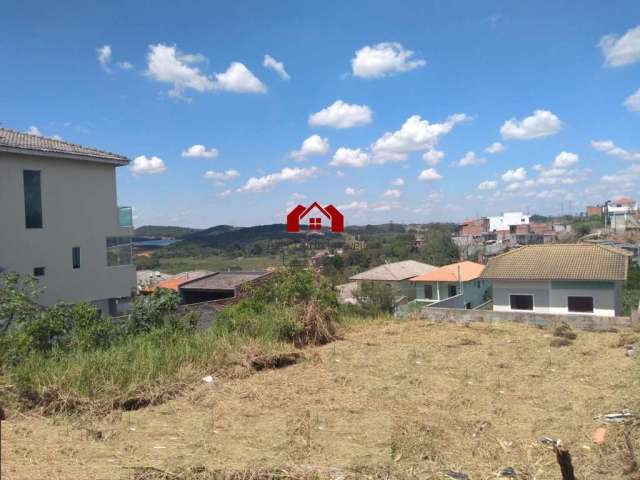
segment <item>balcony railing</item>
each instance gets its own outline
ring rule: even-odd
[[[125,227],[125,228],[133,226],[133,218],[132,207],[118,207],[118,223],[120,227]]]

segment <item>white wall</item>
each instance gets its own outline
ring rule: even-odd
[[[130,296],[136,282],[134,266],[107,267],[106,252],[106,237],[111,236],[129,236],[133,234],[132,228],[123,228],[118,225],[115,172],[115,166],[84,160],[71,160],[0,153],[0,267],[24,274],[32,274],[34,267],[45,267],[45,277],[39,277],[40,284],[46,289],[40,300],[45,306],[60,301],[72,302],[100,300]],[[25,229],[23,174],[24,169],[41,171],[41,179],[43,214],[43,229]],[[72,247],[81,247],[81,269],[72,269]]]
[[[501,230],[505,230],[509,229],[509,227],[514,225],[529,224],[530,216],[521,212],[506,212],[501,216],[497,216],[489,217],[489,230],[492,231]]]

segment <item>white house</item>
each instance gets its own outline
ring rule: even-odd
[[[496,216],[488,217],[489,221],[489,231],[492,232],[506,230],[510,230],[510,227],[519,225],[528,224],[530,223],[530,216],[521,212],[505,212],[500,216]]]
[[[620,197],[615,201],[606,203],[604,208],[605,214],[605,218],[612,230],[619,232],[624,232],[627,228],[632,227],[638,228],[640,226],[636,217],[639,211],[637,202],[628,197]]]
[[[0,269],[35,276],[44,290],[39,302],[46,306],[60,301],[69,302],[88,301],[97,305],[105,312],[113,314],[117,313],[119,300],[130,298],[136,287],[136,278],[132,255],[132,238],[133,232],[131,208],[117,206],[115,169],[130,163],[126,157],[57,140],[0,128]]]
[[[544,244],[526,246],[515,249],[491,259],[479,278],[492,281],[493,297],[493,310],[498,311],[515,311],[560,314],[587,314],[601,316],[615,316],[622,315],[623,305],[623,284],[627,277],[630,253],[613,247],[597,244]]]

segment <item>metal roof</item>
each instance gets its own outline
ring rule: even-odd
[[[27,154],[51,156],[65,158],[107,162],[122,165],[130,163],[127,157],[110,152],[96,149],[60,140],[16,131],[4,128],[0,128],[0,150],[23,154]]]

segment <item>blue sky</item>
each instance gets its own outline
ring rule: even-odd
[[[3,29],[0,35],[0,120],[4,126],[118,152],[135,161],[118,171],[119,204],[135,206],[136,224],[168,224],[203,227],[219,224],[248,225],[281,222],[293,204],[317,201],[343,207],[347,223],[459,221],[467,217],[520,209],[549,214],[582,210],[584,205],[623,195],[640,196],[640,2],[634,1],[301,2],[57,2],[9,2],[3,8]]]

